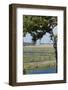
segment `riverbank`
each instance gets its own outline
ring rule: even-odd
[[[23,60],[24,60],[23,63],[24,63],[23,66],[24,70],[23,71],[24,74],[32,74],[30,73],[34,71],[35,73],[37,71],[38,73],[40,69],[42,74],[43,69],[44,71],[51,68],[55,68],[55,72],[56,70],[56,61],[54,48],[51,46],[46,46],[42,45],[44,46],[24,46],[24,53],[23,57],[24,55]]]

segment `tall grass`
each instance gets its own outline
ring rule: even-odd
[[[23,57],[23,61],[24,65],[23,64],[24,68],[24,69],[27,75],[28,71],[29,73],[29,70],[46,70],[48,68],[52,67],[56,67],[56,61],[54,48],[51,46],[42,46],[44,47],[40,46],[24,46],[23,53],[24,53]]]

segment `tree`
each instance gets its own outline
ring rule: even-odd
[[[57,25],[57,17],[53,16],[36,16],[24,15],[23,18],[23,24],[24,22],[23,27],[24,36],[25,36],[27,32],[31,34],[33,43],[35,44],[38,39],[42,40],[40,39],[42,38],[45,33],[46,35],[46,32],[50,33],[52,36],[53,31],[52,33],[53,28]]]
[[[25,36],[27,32],[31,34],[32,38],[33,44],[36,44],[36,42],[39,38],[40,39],[40,41],[43,36],[44,34],[45,36],[46,32],[50,33],[51,40],[53,40],[53,45],[55,49],[56,57],[56,61],[57,59],[57,36],[54,36],[53,31],[53,30],[57,25],[57,17],[55,16],[34,16],[28,15],[24,15],[23,18],[23,28],[24,36]]]

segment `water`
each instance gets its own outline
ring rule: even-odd
[[[45,74],[52,73],[56,73],[56,68],[48,68],[50,69],[42,70],[32,70],[28,73],[33,74]]]

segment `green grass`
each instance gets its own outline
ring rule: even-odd
[[[56,63],[55,54],[54,48],[51,46],[24,46],[23,54],[24,52],[23,59],[24,65],[24,69],[26,73],[27,75],[29,71],[32,70],[44,70],[51,67],[56,67]]]

